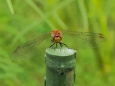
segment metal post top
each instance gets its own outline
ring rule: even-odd
[[[77,52],[75,50],[63,47],[61,48],[52,49],[54,48],[48,48],[46,49],[46,53],[54,56],[61,56],[59,57],[66,56],[70,56],[74,54],[75,53]]]

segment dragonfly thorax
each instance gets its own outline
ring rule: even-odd
[[[61,41],[61,37],[60,36],[56,36],[53,38],[53,42],[59,43]]]

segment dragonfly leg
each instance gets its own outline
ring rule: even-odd
[[[56,43],[55,42],[49,47],[49,48],[54,47],[52,46]]]
[[[68,46],[64,43],[60,42],[60,44],[61,48],[63,44],[64,45],[68,48]]]
[[[59,42],[59,43],[62,49],[63,46],[61,42]]]
[[[57,47],[57,42],[56,44],[56,49]]]

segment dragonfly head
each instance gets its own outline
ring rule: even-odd
[[[53,30],[51,33],[52,38],[56,38],[54,37],[58,38],[56,37],[62,37],[62,34],[60,30]]]

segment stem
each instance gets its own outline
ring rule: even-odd
[[[49,49],[46,49],[46,61],[45,59],[46,65],[46,73],[45,86],[74,86],[75,80],[75,73],[76,57],[76,51],[71,49],[65,48],[61,48],[61,49],[59,48],[55,49],[55,50],[51,48],[47,48]]]

